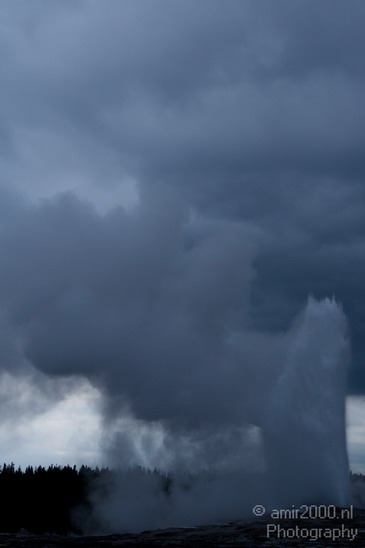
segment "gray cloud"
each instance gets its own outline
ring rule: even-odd
[[[364,140],[363,3],[321,2],[221,2],[113,1],[31,2],[19,1],[3,4],[0,38],[2,73],[1,115],[0,298],[8,350],[1,356],[5,368],[16,355],[21,341],[28,360],[49,374],[87,374],[111,395],[105,414],[112,416],[130,404],[139,419],[175,421],[175,428],[199,428],[205,423],[239,424],[243,417],[258,421],[256,402],[278,372],[267,368],[274,354],[279,371],[290,324],[310,293],[319,298],[336,293],[349,319],[353,345],[351,392],[365,389],[363,331],[364,257]],[[141,205],[128,213],[121,206],[138,189]],[[220,396],[230,390],[230,405]],[[212,399],[200,397],[208,388]]]
[[[144,418],[156,420],[179,416],[178,408],[193,421],[238,420],[239,409],[228,405],[229,418],[215,400],[206,400],[206,410],[201,395],[204,389],[217,396],[232,382],[225,370],[231,366],[239,382],[243,374],[237,368],[229,335],[243,327],[247,317],[249,287],[254,274],[251,264],[254,248],[250,232],[242,224],[231,221],[206,221],[192,218],[179,202],[167,192],[141,199],[141,206],[131,215],[120,209],[102,217],[89,205],[67,195],[33,208],[27,208],[3,229],[1,247],[4,257],[0,274],[3,309],[11,324],[22,332],[27,358],[45,372],[65,375],[74,373],[105,377],[109,390],[119,395],[132,393],[134,410]],[[155,390],[156,398],[150,398],[151,389]],[[236,397],[241,398],[239,384]]]

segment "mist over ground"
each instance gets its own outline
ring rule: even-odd
[[[0,103],[0,347],[2,424],[22,425],[80,393],[80,399],[92,389],[98,394],[96,411],[102,432],[100,452],[103,463],[124,468],[137,465],[182,473],[216,471],[220,478],[186,493],[177,486],[165,521],[219,519],[221,513],[243,512],[261,492],[266,505],[296,503],[305,498],[345,505],[349,500],[344,401],[346,394],[364,394],[364,218],[364,8],[363,2],[296,1],[188,1],[172,3],[165,0],[55,2],[17,0],[1,3],[0,41],[3,82]],[[86,439],[63,452],[88,456]],[[111,517],[120,495],[116,485],[105,511]],[[113,518],[111,527],[126,526],[130,516]],[[55,433],[62,420],[57,414],[53,428]],[[151,513],[147,497],[144,515]]]

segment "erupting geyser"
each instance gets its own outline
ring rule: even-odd
[[[345,505],[349,504],[349,469],[346,445],[345,428],[345,411],[346,371],[349,358],[349,349],[346,320],[341,308],[334,300],[326,299],[319,302],[310,297],[307,306],[292,330],[286,364],[270,399],[267,416],[263,429],[269,476],[271,480],[273,503],[286,505],[308,503]]]

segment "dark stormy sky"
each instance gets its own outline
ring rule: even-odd
[[[142,0],[52,0],[7,0],[0,5],[0,279],[1,367],[13,375],[32,365],[36,376],[62,376],[62,388],[46,385],[44,398],[65,393],[68,375],[85,376],[108,397],[102,412],[111,420],[126,409],[147,422],[163,420],[184,431],[212,424],[238,424],[246,412],[256,418],[250,400],[263,388],[257,378],[265,370],[266,384],[272,381],[267,363],[280,361],[288,331],[310,293],[316,298],[334,295],[341,301],[349,323],[352,347],[349,394],[365,394],[365,154],[365,33],[365,3],[340,1]],[[243,412],[239,405],[241,388],[248,404]],[[229,407],[223,403],[222,391],[233,401]],[[250,365],[238,370],[237,360]]]

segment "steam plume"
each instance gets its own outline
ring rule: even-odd
[[[345,424],[346,371],[349,359],[349,351],[346,320],[341,309],[334,300],[325,299],[319,303],[310,297],[307,306],[294,328],[285,367],[269,400],[267,420],[264,426],[268,466],[274,491],[282,496],[284,504],[299,504],[307,501],[320,504],[337,504],[343,506],[349,504],[349,467],[346,447]]]

